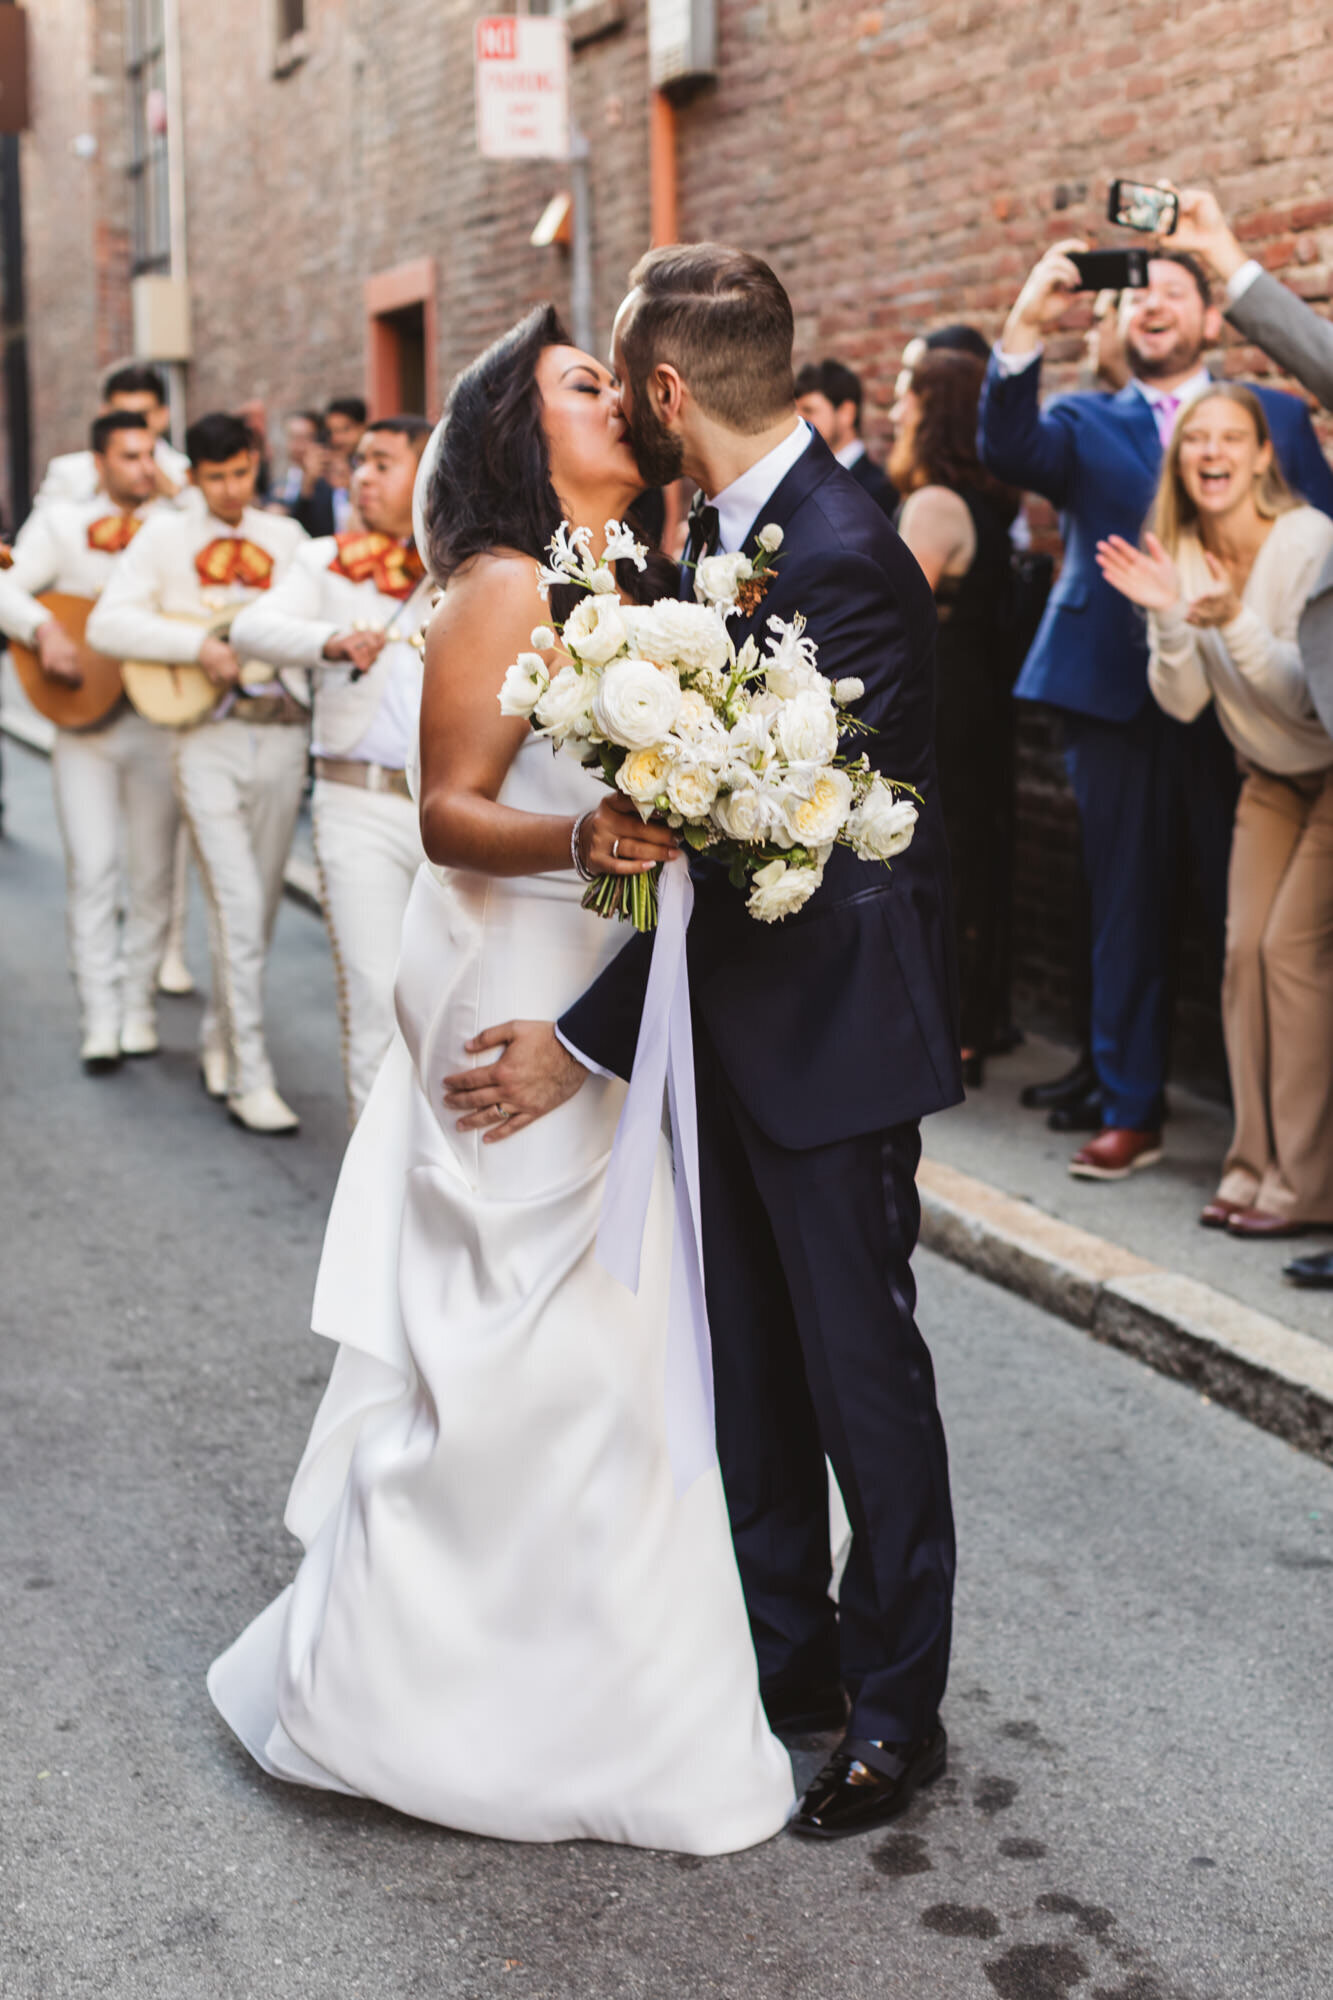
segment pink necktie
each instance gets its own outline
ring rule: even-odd
[[[1167,394],[1160,397],[1153,406],[1158,433],[1163,450],[1169,446],[1174,427],[1175,418],[1180,405],[1180,399],[1177,395]]]

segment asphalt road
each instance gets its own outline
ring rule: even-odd
[[[0,847],[0,1983],[5,2000],[399,2000],[399,1996],[797,2000],[1310,2000],[1333,1989],[1333,1726],[1330,1722],[1333,1472],[1003,1292],[922,1256],[922,1317],[936,1351],[952,1449],[961,1551],[949,1776],[890,1833],[823,1849],[784,1837],[743,1856],[707,1862],[586,1844],[529,1849],[455,1835],[373,1807],[272,1785],[251,1767],[210,1709],[202,1682],[207,1663],[293,1571],[280,1507],[331,1357],[306,1329],[312,1276],[342,1138],[329,964],[317,921],[290,907],[280,917],[270,996],[279,1083],[306,1121],[298,1141],[260,1141],[231,1128],[197,1088],[191,1051],[198,1003],[166,1003],[166,1054],[96,1082],[79,1075],[63,953],[60,871],[45,766],[6,745],[7,838]]]

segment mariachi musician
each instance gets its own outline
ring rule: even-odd
[[[140,412],[113,412],[100,416],[90,428],[98,488],[88,500],[50,500],[30,515],[14,542],[12,566],[0,574],[0,629],[33,657],[34,698],[57,723],[52,776],[66,861],[68,937],[81,1020],[81,1058],[90,1074],[115,1069],[123,1056],[144,1057],[156,1053],[155,986],[170,917],[177,811],[173,790],[170,735],[135,713],[120,691],[119,673],[112,670],[109,695],[99,702],[90,683],[93,665],[82,652],[76,635],[39,596],[55,592],[88,610],[147,517],[166,508],[159,499],[153,432]],[[86,696],[103,714],[80,727],[60,726],[60,717],[87,709]],[[118,922],[123,851],[128,893],[122,953]]]
[[[430,610],[430,590],[412,536],[412,499],[418,464],[432,428],[426,418],[403,415],[371,422],[360,440],[351,490],[364,528],[314,540],[301,550],[276,588],[256,598],[235,618],[232,638],[238,649],[280,667],[308,669],[313,687],[313,831],[324,906],[337,976],[345,1079],[351,1120],[359,1117],[394,1028],[394,984],[403,914],[424,854],[405,769],[417,741],[422,683],[422,637]]]
[[[88,624],[89,643],[137,667],[137,681],[163,682],[163,670],[197,668],[206,678],[202,719],[174,737],[176,793],[191,836],[210,918],[212,997],[201,1028],[201,1071],[209,1095],[226,1099],[230,1115],[247,1130],[264,1133],[294,1132],[298,1118],[277,1093],[264,1035],[262,979],[305,778],[308,719],[304,678],[243,675],[241,660],[224,635],[236,610],[275,583],[307,537],[296,522],[253,507],[258,458],[249,428],[239,417],[214,412],[191,425],[185,436],[191,481],[203,503],[160,513],[128,549]]]

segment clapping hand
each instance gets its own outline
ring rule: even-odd
[[[1147,610],[1165,611],[1178,604],[1181,594],[1179,574],[1176,565],[1159,540],[1151,533],[1145,536],[1145,549],[1136,549],[1120,536],[1112,536],[1098,543],[1096,553],[1098,565],[1107,582],[1132,602]]]
[[[1187,621],[1193,626],[1201,628],[1219,628],[1228,625],[1241,612],[1241,600],[1228,574],[1222,565],[1211,553],[1204,551],[1205,560],[1217,588],[1193,600],[1186,611]]]

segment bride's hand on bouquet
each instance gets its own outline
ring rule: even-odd
[[[1122,537],[1112,536],[1097,544],[1096,559],[1106,581],[1132,602],[1147,610],[1168,610],[1180,602],[1181,592],[1179,574],[1174,562],[1158,539],[1148,533],[1144,549],[1136,549]]]
[[[590,874],[637,875],[671,859],[681,846],[677,835],[656,820],[644,823],[634,802],[618,792],[610,792],[583,822],[579,837],[580,857]]]
[[[486,1030],[465,1044],[468,1055],[486,1055],[495,1048],[503,1051],[497,1059],[443,1078],[443,1103],[447,1110],[458,1112],[457,1129],[462,1132],[481,1130],[486,1145],[511,1136],[573,1097],[590,1072],[563,1047],[549,1021],[512,1021]]]

